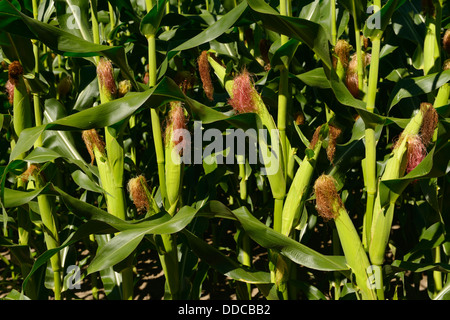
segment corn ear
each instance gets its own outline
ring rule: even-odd
[[[440,23],[442,11],[441,5],[437,2],[432,1],[435,2],[431,5],[434,7],[433,12],[428,13],[426,17],[426,33],[424,41],[423,58],[423,66],[424,74],[426,75],[436,71],[436,61],[439,66],[440,62],[440,49],[439,36],[441,27],[441,23]]]
[[[23,130],[32,126],[32,111],[30,102],[30,98],[28,92],[23,76],[23,69],[18,61],[15,61],[10,64],[8,76],[9,76],[9,82],[10,99],[13,103],[13,120],[14,132],[17,140],[19,138],[20,134]],[[23,159],[26,154],[22,154],[17,158]]]
[[[268,131],[270,136],[271,145],[269,146],[267,139],[262,135],[258,133],[258,141],[260,149],[263,150],[261,153],[264,165],[270,165],[267,175],[274,199],[283,200],[286,194],[286,182],[284,170],[284,163],[279,132],[273,118],[267,109],[261,97],[254,89],[251,97],[257,117],[257,128],[259,133],[263,129]],[[215,60],[209,56],[208,60],[214,70],[217,77],[224,87],[231,98],[233,98],[233,89],[234,81],[227,78],[226,69]],[[276,168],[271,167],[275,164]],[[272,162],[276,159],[275,163]]]
[[[182,158],[181,155],[187,142],[185,134],[186,126],[186,115],[184,109],[179,101],[172,101],[170,104],[170,110],[166,120],[167,125],[165,131],[165,168],[166,190],[168,205],[168,212],[173,215],[178,205],[182,186],[183,168]]]
[[[326,220],[333,219],[335,223],[339,238],[347,263],[355,277],[356,285],[359,289],[363,300],[376,300],[376,293],[370,285],[368,273],[370,269],[370,263],[359,236],[337,192],[335,179],[329,175],[321,175],[316,181],[314,185],[314,190],[316,197],[316,207],[319,214]]]
[[[339,210],[339,214],[337,218],[335,218],[335,222],[342,248],[348,264],[355,276],[357,285],[361,291],[362,297],[365,300],[376,300],[376,294],[369,284],[369,277],[368,273],[370,269],[370,263],[359,236],[345,208],[341,207]]]
[[[375,202],[371,231],[371,235],[369,247],[369,254],[372,263],[376,265],[382,265],[387,244],[391,228],[394,211],[395,203],[400,194],[393,191],[389,191],[387,204],[383,198],[385,196],[378,192]],[[401,135],[390,159],[387,161],[384,172],[381,178],[381,181],[396,179],[402,175],[406,166],[406,156],[408,137],[418,134],[422,125],[424,110],[420,110],[410,121],[403,131]],[[431,109],[432,106],[425,106]]]
[[[165,170],[167,191],[167,196],[169,205],[168,212],[172,214],[174,213],[179,199],[181,187],[182,171],[182,165],[180,156],[177,151],[172,144],[166,144],[165,151],[165,159],[166,157],[165,166]]]
[[[448,104],[449,103],[450,95],[450,83],[447,82],[439,88],[436,98],[433,105],[434,108],[438,108]],[[446,70],[450,70],[450,59],[447,59],[444,63],[443,68],[444,72]],[[449,38],[448,42],[450,42],[450,34],[450,29],[449,29],[446,34],[449,34],[447,37]]]
[[[308,194],[307,194],[314,171],[315,165],[322,146],[322,141],[318,141],[313,148],[314,154],[312,157],[305,156],[296,173],[287,194],[282,213],[282,226],[281,233],[288,237],[296,223],[299,218]]]

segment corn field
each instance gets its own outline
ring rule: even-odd
[[[450,175],[450,6],[446,0],[111,0],[0,0],[0,300],[213,300],[450,300]]]

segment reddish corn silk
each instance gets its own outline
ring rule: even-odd
[[[309,148],[312,149],[314,149],[319,139],[320,129],[321,131],[321,126],[318,126],[316,129],[310,142]]]
[[[438,115],[435,109],[432,104],[428,103],[422,103],[420,108],[423,115],[422,126],[421,124],[420,133],[424,146],[428,146],[431,142],[435,130],[438,123]]]
[[[443,40],[443,47],[446,52],[450,55],[450,29],[447,29],[444,35]]]
[[[8,78],[11,84],[15,86],[16,86],[20,78],[23,74],[23,68],[19,61],[14,61],[9,65],[8,70]]]
[[[9,79],[6,83],[5,88],[6,86],[6,91],[8,98],[10,104],[13,105],[14,97],[14,86],[10,80]]]
[[[213,101],[214,88],[212,82],[210,74],[210,68],[208,60],[208,52],[203,50],[197,61],[198,65],[199,72],[205,94],[210,101]]]
[[[101,58],[98,64],[97,69],[97,74],[99,78],[102,90],[105,90],[109,97],[110,98],[115,96],[117,92],[117,88],[114,77],[112,63],[108,60],[104,58]]]
[[[345,40],[341,39],[337,41],[337,42],[334,49],[335,53],[338,57],[341,63],[345,69],[348,68],[349,62],[349,56],[351,48],[351,45]],[[336,62],[338,61],[333,61]]]
[[[314,185],[314,191],[316,198],[316,207],[317,211],[322,218],[326,221],[337,218],[339,213],[338,212],[339,208],[343,206],[341,199],[337,191],[335,179],[329,175],[322,174],[322,175],[318,177]]]
[[[406,172],[408,173],[410,172],[420,164],[425,157],[427,153],[426,147],[425,146],[420,136],[416,135],[413,135],[408,137],[407,158],[407,163]]]
[[[358,68],[357,55],[353,54],[348,65],[348,69],[346,75],[346,85],[350,92],[355,98],[359,98],[360,93],[359,90],[359,84],[357,68]],[[371,55],[363,52],[362,59],[362,63],[363,61],[364,68],[368,65],[370,64],[371,59]]]
[[[97,129],[91,129],[87,130],[82,131],[82,138],[85,144],[91,158],[91,164],[93,164],[95,158],[94,149],[95,148],[96,148],[103,154],[105,154],[105,144],[100,138],[96,130]]]
[[[128,191],[133,202],[137,209],[138,213],[142,213],[149,210],[150,206],[150,202],[147,195],[146,189],[149,190],[145,177],[141,174],[140,176],[130,179],[127,185]]]
[[[21,174],[20,178],[23,182],[27,182],[29,181],[31,177],[35,177],[36,174],[39,174],[40,168],[39,166],[35,164],[31,164],[26,171]]]
[[[294,116],[296,125],[303,125],[305,122],[305,117],[303,113],[304,112],[298,111],[300,112],[296,112]]]
[[[232,91],[232,98],[228,100],[229,103],[237,113],[249,113],[258,111],[255,102],[254,97],[258,94],[255,88],[251,79],[250,75],[246,69],[244,69],[241,74],[240,74],[234,78],[233,86]]]
[[[351,58],[349,63],[348,64],[348,68],[345,81],[346,81],[346,85],[351,94],[356,98],[360,97],[359,96],[358,76],[357,71],[357,57],[355,53]]]
[[[329,126],[329,139],[327,149],[326,149],[328,161],[329,160],[332,164],[333,162],[336,149],[337,139],[340,135],[342,131],[341,129],[334,126]]]
[[[171,109],[166,120],[165,139],[166,144],[168,143],[172,143],[176,146],[180,144],[181,149],[186,145],[186,141],[183,137],[185,133],[177,130],[187,130],[187,120],[184,109],[180,101],[173,101],[170,103]]]

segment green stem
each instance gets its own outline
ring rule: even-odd
[[[168,235],[161,235],[162,245],[164,251],[160,256],[160,260],[165,273],[165,278],[173,300],[178,298],[180,282],[179,280],[178,253],[176,240],[174,235],[166,234]],[[161,125],[158,110],[151,108],[150,110],[153,136],[157,162],[161,196],[165,205],[167,205],[167,192],[165,166],[165,148],[163,144]],[[149,87],[155,86],[157,82],[156,44],[155,34],[146,35],[148,44],[148,57]],[[146,0],[147,12],[151,10],[154,4],[152,0]]]
[[[333,255],[338,256],[342,254],[340,245],[339,240],[339,236],[336,228],[333,229],[332,239],[332,243]],[[334,270],[333,274],[334,278],[335,293],[334,297],[336,301],[340,299],[341,291],[340,285],[341,281],[341,276],[340,272]]]
[[[93,35],[93,40],[95,44],[100,44],[100,40],[99,25],[97,11],[96,1],[94,0],[90,0],[91,8],[92,31]],[[94,59],[97,64],[99,60],[99,57],[95,55]]]
[[[426,19],[426,29],[427,31],[424,42],[424,58],[423,69],[425,75],[438,71],[441,64],[440,59],[440,36],[442,13],[442,9],[440,1],[433,1],[434,11],[434,15],[427,14]]]
[[[288,152],[287,147],[286,132],[287,118],[286,120],[289,97],[289,66],[288,57],[282,57],[283,64],[280,70],[280,77],[278,97],[278,107],[277,126],[279,131],[281,143],[282,152],[284,157],[284,168],[288,167],[287,166]],[[289,16],[290,10],[290,0],[280,0],[280,14],[285,16]],[[288,42],[289,38],[282,34],[281,37],[281,44],[282,46]]]
[[[358,85],[359,91],[362,91],[363,87],[363,76],[364,72],[363,71],[364,66],[363,64],[362,57],[361,38],[360,40],[361,35],[359,23],[357,16],[355,0],[352,0],[352,12],[354,24],[355,40],[356,45],[357,63]]]
[[[288,156],[287,145],[286,128],[287,118],[286,120],[289,95],[289,80],[288,82],[289,72],[288,57],[283,57],[282,60],[283,64],[280,70],[280,76],[278,98],[277,128],[279,132],[282,161],[280,164],[283,168],[287,168],[287,162]],[[273,227],[275,231],[282,232],[282,220],[284,197],[282,198],[274,197],[274,220]],[[277,277],[276,272],[282,272],[280,283],[278,285],[278,293],[284,299],[288,299],[288,293],[286,284],[283,280],[288,278],[288,274],[284,274],[285,271],[275,269],[275,277]],[[290,0],[280,0],[280,15],[289,16]],[[285,44],[289,41],[288,37],[282,34],[281,37],[281,45]],[[273,263],[277,267],[279,262],[278,259],[283,259],[277,254],[275,254]],[[285,179],[286,179],[286,169],[283,174]]]
[[[335,0],[331,0],[330,2],[331,12],[331,36],[332,40],[331,42],[333,46],[335,46],[337,41],[337,36],[336,17],[336,2]]]
[[[50,199],[47,195],[41,195],[37,197],[41,220],[43,224],[45,242],[48,250],[59,247],[59,240],[58,231],[54,214],[54,206]],[[54,296],[55,300],[61,300],[62,283],[61,262],[59,253],[55,253],[50,259],[50,261],[54,277]],[[35,122],[36,127],[42,125],[42,116],[40,108],[40,101],[38,93],[34,93],[33,98]],[[36,39],[33,43],[33,50],[35,61],[35,68],[34,73],[37,78],[39,75],[39,48]],[[37,0],[33,0],[32,3],[34,20],[38,18],[38,7]],[[34,145],[35,148],[42,146],[42,135],[36,141]],[[40,178],[36,178],[36,187],[39,188],[43,187],[40,182]]]
[[[38,198],[38,204],[42,222],[44,230],[44,236],[47,248],[49,250],[59,247],[59,238],[56,223],[53,212],[53,206],[48,196],[46,195],[39,195]],[[54,296],[55,300],[61,300],[62,280],[61,260],[59,253],[55,253],[50,259],[51,265],[53,271],[54,277]],[[37,188],[44,187],[38,184],[37,183]]]
[[[123,220],[126,220],[126,211],[127,209],[123,178],[124,174],[124,154],[122,134],[122,128],[112,127],[105,127],[105,141],[107,153],[106,164],[98,165],[99,171],[102,166],[102,171],[101,180],[106,192],[107,206],[109,213]],[[133,277],[131,267],[127,267],[122,273],[122,298],[125,300],[133,300]],[[97,12],[96,2],[91,0],[91,10],[92,28],[94,43],[100,44],[99,26]],[[99,78],[100,99],[102,104],[109,102],[110,98],[105,93]],[[96,56],[94,61],[98,64],[100,58]],[[96,161],[101,161],[99,157]]]
[[[247,193],[246,167],[245,159],[242,155],[238,155],[239,170],[240,186],[240,199],[246,204],[248,194]],[[251,266],[252,259],[250,241],[248,234],[247,235],[243,229],[242,232],[241,243],[242,261],[243,265],[247,266]],[[251,284],[246,283],[246,291],[247,295],[246,297],[249,301],[251,298]]]
[[[287,148],[286,126],[287,120],[287,112],[289,89],[289,84],[288,80],[289,72],[286,65],[280,71],[280,78],[278,98],[278,109],[277,126],[279,131],[280,137],[281,147],[282,153],[284,157],[284,167],[287,168],[287,161],[288,157]]]
[[[155,108],[151,108],[150,111],[151,115],[152,131],[153,136],[157,162],[158,169],[158,173],[160,185],[160,189],[162,197],[165,201],[167,197],[167,193],[165,177],[165,162],[164,149],[162,137],[160,120],[158,112]],[[148,47],[148,51],[149,83],[149,87],[152,87],[156,85],[157,70],[156,61],[156,54],[155,35],[151,34],[147,35]]]
[[[439,271],[433,271],[433,276],[435,287],[435,295],[437,295],[442,289],[443,280],[442,279],[442,273]],[[435,263],[437,264],[441,262],[441,246],[437,246],[435,249]]]
[[[131,143],[133,143],[131,147],[130,152],[131,158],[134,164],[137,165],[137,158],[136,147],[134,144],[134,142]],[[133,115],[130,117],[129,124],[130,132],[136,125],[136,119],[135,115]]]
[[[363,244],[365,249],[368,249],[370,238],[370,231],[372,223],[373,211],[377,189],[376,166],[376,148],[375,127],[372,125],[366,125],[365,134],[365,148],[366,156],[364,162],[364,176],[367,195],[366,208],[366,212],[364,217],[363,236]],[[373,113],[375,109],[379,74],[379,62],[381,42],[381,34],[372,37],[372,46],[371,59],[366,100],[366,107],[368,111]],[[374,3],[375,10],[380,10],[381,6],[381,0],[376,0]],[[360,42],[359,38],[356,42]]]

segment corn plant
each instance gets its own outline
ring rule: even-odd
[[[0,299],[50,300],[219,299],[218,292],[225,292],[226,299],[259,300],[377,300],[450,299],[450,265],[449,216],[446,204],[449,193],[450,9],[446,1],[391,0],[223,1],[127,0],[123,1],[63,0],[0,1],[0,180],[1,226]],[[160,275],[147,278],[155,267]],[[143,283],[151,287],[150,293],[143,290]]]

